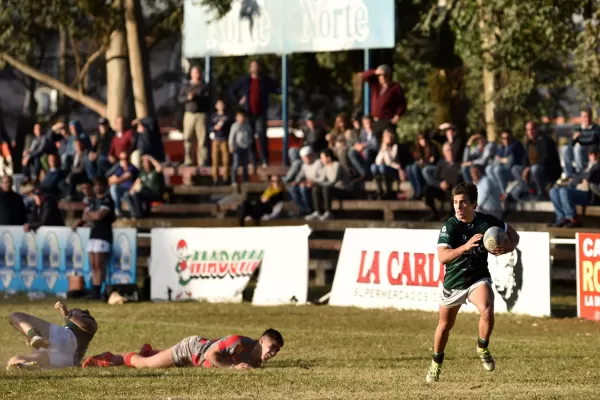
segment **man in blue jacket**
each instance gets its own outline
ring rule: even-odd
[[[267,166],[269,162],[268,155],[267,128],[267,120],[266,116],[269,104],[269,95],[272,93],[279,93],[280,91],[269,77],[261,74],[258,61],[254,60],[250,63],[249,74],[242,77],[238,80],[230,87],[229,92],[230,97],[238,104],[243,107],[249,118],[249,122],[253,130],[254,137],[258,136],[260,153],[263,168]],[[257,158],[255,154],[255,146],[252,146],[251,159],[255,167],[257,163]]]

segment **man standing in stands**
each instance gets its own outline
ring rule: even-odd
[[[13,180],[11,176],[3,176],[2,178],[0,196],[0,225],[11,225],[22,226],[27,221],[25,206],[21,195],[13,191]]]
[[[58,205],[57,199],[53,195],[43,192],[41,189],[37,188],[33,190],[34,204],[29,220],[29,222],[24,225],[24,232],[35,231],[42,226],[64,226],[64,219]]]
[[[267,132],[267,113],[269,105],[269,94],[278,92],[276,85],[269,77],[261,74],[260,66],[257,60],[253,60],[250,64],[249,69],[249,74],[244,76],[239,79],[230,87],[229,92],[230,97],[238,104],[245,109],[248,116],[249,123],[253,130],[253,137],[258,137],[261,161],[264,168],[269,164]],[[251,162],[256,166],[258,160],[255,154],[255,145],[252,145]]]
[[[179,96],[179,102],[184,105],[183,131],[184,135],[185,166],[193,166],[193,149],[192,144],[195,138],[197,150],[196,157],[198,167],[204,165],[206,158],[205,139],[206,141],[206,118],[209,111],[209,90],[208,85],[201,79],[201,69],[197,66],[193,66],[190,72],[190,81],[182,86]]]
[[[386,65],[382,65],[374,70],[369,70],[362,73],[363,80],[368,83],[371,91],[371,112],[375,121],[373,128],[379,137],[385,128],[391,126],[395,129],[399,120],[406,110],[407,102],[403,88],[396,82],[392,82],[392,70],[390,66]]]

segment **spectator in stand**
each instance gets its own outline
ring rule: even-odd
[[[219,167],[223,167],[222,180],[222,184],[227,184],[230,178],[229,169],[229,156],[228,139],[231,126],[231,119],[226,113],[225,104],[222,100],[218,100],[215,105],[216,113],[212,115],[211,126],[211,131],[210,135],[211,143],[212,175],[214,185],[218,185],[220,183],[218,179],[219,175],[218,173]]]
[[[600,127],[596,124],[592,123],[592,113],[591,109],[586,109],[580,112],[582,123],[575,131],[569,144],[563,151],[564,173],[565,173],[567,182],[573,178],[576,173],[580,173],[586,169],[587,159],[587,155],[591,146],[600,144]],[[575,169],[573,166],[575,163]]]
[[[379,137],[384,130],[390,126],[395,129],[400,118],[406,110],[407,103],[404,90],[397,82],[393,82],[391,78],[392,74],[392,69],[387,65],[382,65],[374,70],[369,70],[362,73],[363,80],[367,82],[370,88],[371,94],[371,113],[376,121],[373,128]]]
[[[549,195],[555,210],[555,220],[552,226],[559,227],[567,227],[571,228],[583,226],[582,221],[577,218],[576,205],[586,206],[590,204],[593,198],[594,202],[598,200],[591,189],[595,187],[595,192],[599,192],[600,178],[600,148],[596,145],[588,150],[588,158],[587,169],[581,174],[573,178],[569,184],[565,186],[559,185],[550,189]]]
[[[315,121],[314,114],[309,112],[306,117],[305,121],[305,125],[302,129],[304,138],[303,146],[310,146],[315,153],[320,153],[320,151],[328,147],[328,143],[326,138],[327,134],[325,130],[319,123]]]
[[[41,182],[38,187],[42,192],[49,194],[57,198],[61,197],[61,191],[62,183],[65,178],[65,171],[60,168],[59,160],[56,154],[48,154],[48,164],[49,168],[45,175],[44,179]]]
[[[354,144],[357,140],[354,130],[347,130],[345,135],[338,136],[334,147],[333,152],[335,158],[346,171],[350,176],[352,180],[353,178],[356,182],[360,181],[364,181],[364,178],[360,176],[357,170],[353,166],[350,160],[349,154]]]
[[[290,167],[285,175],[282,179],[282,183],[287,184],[293,182],[298,174],[299,174],[302,167],[302,160],[300,156],[300,152],[297,147],[291,147],[288,151],[288,155],[290,163]]]
[[[24,225],[27,219],[25,206],[21,195],[13,191],[13,180],[11,176],[6,175],[2,177],[0,196],[0,226],[8,225],[9,226],[20,226]]]
[[[362,129],[363,125],[362,121],[364,117],[361,111],[359,110],[358,110],[353,113],[352,118],[352,130],[354,130],[357,134],[357,136],[360,136],[360,133]]]
[[[252,130],[251,126],[248,123],[246,115],[244,111],[240,110],[236,113],[236,118],[231,128],[228,143],[230,152],[233,156],[233,162],[231,174],[231,184],[236,185],[237,170],[240,165],[242,166],[243,174],[243,182],[248,182],[248,167],[249,157],[253,143]]]
[[[362,178],[366,178],[372,166],[379,151],[379,142],[376,137],[373,128],[373,119],[371,115],[365,115],[362,120],[362,127],[359,138],[352,146],[348,154],[348,157],[353,167]]]
[[[34,203],[33,208],[28,221],[23,227],[25,232],[35,231],[42,226],[64,226],[64,220],[61,212],[58,206],[58,202],[56,197],[36,187],[32,193],[33,195]]]
[[[113,138],[115,134],[106,118],[100,118],[98,121],[98,134],[90,137],[92,147],[88,154],[88,165],[86,169],[90,174],[89,178],[94,179],[98,176],[105,176],[111,166],[111,162],[109,160],[109,154]]]
[[[26,180],[32,179],[35,183],[39,178],[42,167],[42,156],[50,154],[56,153],[56,147],[50,137],[42,135],[42,124],[36,123],[33,128],[34,137],[28,149],[23,152],[22,162],[24,175]]]
[[[209,91],[209,86],[201,79],[201,69],[197,66],[193,66],[190,71],[190,82],[183,85],[179,95],[179,102],[184,105],[184,112],[183,129],[184,137],[185,165],[189,166],[193,166],[193,142],[196,141],[197,150],[196,155],[197,165],[200,166],[204,165],[206,158],[206,151],[205,147],[206,135],[206,119],[210,108]]]
[[[472,182],[471,174],[471,167],[476,166],[481,166],[485,169],[486,166],[492,162],[496,153],[496,145],[492,142],[488,142],[485,134],[475,133],[468,140],[465,148],[463,152],[462,163],[462,171],[464,182]]]
[[[84,147],[84,143],[80,139],[76,139],[74,143],[75,151],[71,168],[65,180],[61,182],[62,190],[66,197],[65,198],[66,201],[71,201],[75,198],[78,185],[89,180],[88,174],[86,171],[86,164],[89,165]]]
[[[108,158],[112,167],[107,171],[105,176],[109,176],[113,174],[115,169],[118,165],[119,155],[124,152],[129,155],[133,146],[134,136],[133,131],[129,129],[125,129],[125,120],[121,115],[115,118],[115,133],[111,141]]]
[[[547,185],[558,180],[561,174],[560,159],[555,141],[550,136],[539,132],[538,128],[533,120],[526,123],[526,130],[527,140],[523,166],[517,165],[513,167],[514,173],[514,177],[519,181],[518,192],[517,196],[526,190],[530,182],[535,190],[537,200],[547,198]]]
[[[484,172],[484,167],[479,164],[473,164],[470,168],[470,181],[476,185],[478,194],[476,211],[477,211],[492,215],[499,219],[502,219],[503,215],[502,207],[500,197],[500,190],[491,178],[487,177]]]
[[[508,130],[503,130],[500,137],[501,143],[496,154],[493,164],[487,166],[485,170],[487,176],[492,178],[501,191],[502,194],[505,195],[508,184],[512,177],[520,175],[514,167],[523,165],[525,152],[521,142],[514,140],[512,133]]]
[[[160,129],[155,119],[151,117],[146,117],[132,122],[135,127],[136,133],[134,137],[134,141],[132,147],[131,162],[138,170],[141,165],[141,157],[146,154],[150,155],[159,162],[164,162],[165,158],[164,146]]]
[[[124,196],[132,187],[138,176],[138,170],[130,163],[128,154],[122,151],[119,155],[119,164],[115,170],[113,175],[110,176],[108,180],[110,187],[109,191],[115,206],[114,211],[116,217],[118,218],[122,217],[121,205],[121,201]]]
[[[315,211],[311,214],[305,217],[306,220],[313,220],[318,219],[322,221],[330,219],[333,217],[331,210],[333,198],[342,199],[347,198],[350,194],[351,186],[350,179],[346,171],[338,162],[333,160],[333,153],[331,149],[324,149],[320,154],[320,160],[323,167],[317,172],[316,180],[311,188],[312,199]]]
[[[424,193],[425,203],[431,210],[432,214],[425,220],[432,221],[439,221],[440,217],[439,213],[435,204],[435,199],[443,202],[450,199],[452,188],[463,180],[460,167],[460,163],[454,159],[454,154],[451,143],[447,142],[443,146],[442,150],[444,158],[439,161],[437,165],[433,183],[426,185]]]
[[[262,74],[259,62],[256,60],[251,60],[249,67],[249,74],[244,76],[239,79],[229,88],[229,96],[247,112],[248,122],[252,129],[252,137],[258,137],[258,141],[262,166],[267,167],[269,163],[267,131],[267,113],[269,106],[269,94],[280,92],[275,82],[267,76]],[[254,142],[251,147],[252,164],[256,167],[258,161],[255,152]]]
[[[351,128],[350,120],[347,113],[342,112],[336,116],[333,129],[325,136],[326,140],[328,144],[328,148],[334,148],[338,136],[343,136],[345,132]]]
[[[85,208],[82,220],[77,223],[73,226],[74,229],[87,223],[91,228],[87,249],[89,259],[92,272],[92,292],[88,298],[90,300],[102,300],[101,290],[102,285],[105,281],[107,263],[110,255],[113,239],[112,225],[116,218],[114,213],[115,205],[111,197],[108,193],[108,183],[105,177],[99,177],[94,182],[95,199]]]
[[[256,221],[261,220],[268,220],[277,219],[283,210],[285,201],[285,188],[281,179],[275,175],[270,176],[270,185],[262,194],[259,201],[252,201],[246,200],[243,204],[239,206],[237,210],[240,226],[244,226],[244,223],[252,219]]]
[[[82,141],[84,145],[84,148],[88,149],[91,148],[91,142],[89,136],[84,132],[81,124],[79,120],[70,120],[69,123],[69,135],[66,142],[66,147],[64,151],[61,155],[61,164],[63,169],[69,170],[72,164],[73,158],[75,154],[75,149],[74,145],[76,138]]]
[[[299,174],[296,177],[292,184],[292,186],[289,190],[290,195],[300,211],[301,215],[307,215],[311,213],[313,209],[311,197],[311,191],[312,187],[317,180],[323,166],[320,159],[317,159],[315,153],[310,146],[305,146],[300,151],[300,157],[302,158],[303,164]]]
[[[393,131],[386,129],[383,134],[381,147],[378,154],[376,156],[375,161],[371,166],[371,173],[376,182],[379,198],[389,198],[393,197],[392,184],[393,181],[399,177],[400,165],[398,162],[398,145],[393,134]],[[385,192],[383,187],[385,183]]]
[[[142,168],[137,179],[132,187],[129,191],[126,197],[131,215],[133,219],[141,218],[150,213],[150,203],[162,200],[165,188],[165,181],[162,172],[162,167],[160,163],[150,155],[147,154],[142,157]]]
[[[423,174],[422,170],[428,168],[433,168],[431,175],[434,175],[436,166],[439,160],[439,152],[438,148],[429,138],[426,134],[420,133],[417,138],[415,149],[413,153],[414,162],[406,167],[407,176],[413,189],[413,200],[420,200],[422,197],[425,183],[423,178]]]

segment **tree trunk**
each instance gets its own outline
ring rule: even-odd
[[[480,27],[482,47],[484,51],[483,56],[483,85],[485,120],[487,135],[489,141],[495,141],[497,136],[496,127],[496,110],[494,97],[495,97],[496,78],[493,71],[490,69],[494,60],[490,50],[495,43],[494,28],[492,19],[489,13],[485,9],[484,0],[478,0],[480,11]]]
[[[29,65],[19,61],[6,53],[0,53],[0,58],[22,73],[54,89],[68,97],[78,102],[92,110],[98,114],[104,116],[106,113],[106,105],[100,101],[91,97],[81,93],[77,90]]]
[[[117,116],[122,116],[129,117],[126,112],[127,91],[129,84],[129,72],[127,56],[127,47],[124,31],[112,31],[109,47],[106,53],[107,89],[107,117],[113,127]]]
[[[143,17],[140,5],[139,0],[125,0],[125,12],[127,40],[130,62],[130,67],[136,114],[136,118],[141,118],[155,115],[150,74],[147,48],[143,33],[144,27]]]
[[[59,31],[59,79],[63,82],[67,82],[67,34],[66,29],[62,26],[60,26]],[[58,100],[58,108],[61,108],[64,102],[64,95],[59,93]]]

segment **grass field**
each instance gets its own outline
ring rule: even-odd
[[[497,371],[485,373],[476,357],[477,315],[461,314],[451,335],[441,380],[437,385],[427,385],[424,379],[430,360],[433,333],[437,320],[437,314],[388,310],[366,310],[320,306],[257,308],[248,304],[220,305],[197,303],[143,303],[114,306],[96,303],[72,302],[67,306],[88,307],[97,318],[100,329],[87,354],[94,354],[107,350],[121,352],[138,349],[145,342],[164,348],[189,335],[198,334],[212,337],[235,333],[256,337],[268,326],[281,330],[286,343],[279,355],[261,370],[247,371],[195,369],[135,370],[122,367],[99,369],[70,369],[12,374],[0,372],[0,399],[203,399],[212,398],[235,399],[340,399],[428,398],[477,399],[538,398],[591,399],[600,397],[600,371],[598,364],[600,337],[598,324],[567,318],[545,319],[507,315],[499,315],[490,347],[497,361]],[[20,310],[59,323],[60,319],[49,301],[10,303],[0,301],[0,317],[5,320],[10,312]],[[23,338],[6,323],[0,331],[0,360],[4,365],[11,355],[28,352]],[[572,306],[573,298],[563,296],[555,306]]]

